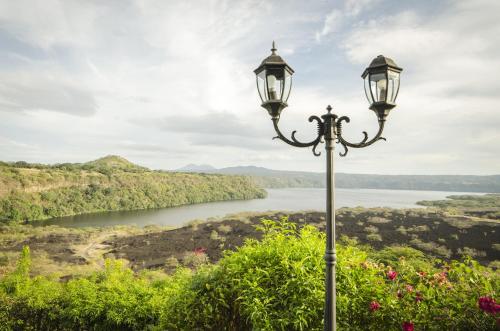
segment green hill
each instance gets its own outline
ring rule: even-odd
[[[84,166],[99,168],[108,168],[124,170],[129,170],[133,169],[142,170],[147,170],[147,168],[142,167],[135,164],[129,161],[122,157],[114,155],[109,155],[104,157],[103,157],[96,160],[85,163],[84,162]]]
[[[32,164],[24,162],[0,163],[0,221],[31,221],[92,212],[160,208],[215,201],[263,198],[266,193],[248,178],[244,176],[231,176],[216,174],[179,173],[155,171],[134,164],[118,156],[108,156],[86,163],[68,163],[52,165]]]

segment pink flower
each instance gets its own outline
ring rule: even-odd
[[[423,298],[421,293],[419,292],[417,292],[416,295],[415,300],[417,303],[423,301]]]
[[[388,271],[387,274],[388,279],[390,279],[392,281],[396,278],[397,274],[398,273],[392,270]]]
[[[402,325],[402,327],[403,331],[414,331],[414,324],[411,322],[404,322]]]
[[[194,252],[196,255],[200,255],[206,253],[207,249],[207,248],[202,247],[198,247],[194,249]]]
[[[424,277],[428,274],[426,272],[422,271],[417,273],[419,274],[420,277]]]
[[[406,287],[405,287],[407,292],[411,292],[409,293],[413,292],[414,288],[410,285],[406,285]]]
[[[500,304],[497,304],[495,300],[492,297],[486,296],[482,297],[480,297],[478,301],[479,308],[487,313],[492,314],[496,314],[500,312]]]
[[[397,296],[400,300],[401,299],[403,295],[401,291],[399,289],[397,292]]]
[[[379,303],[376,301],[372,301],[370,304],[370,311],[372,312],[377,311],[381,307]]]

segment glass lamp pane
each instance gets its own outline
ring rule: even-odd
[[[373,98],[375,102],[384,101],[388,100],[387,99],[387,84],[386,73],[379,73],[375,74],[371,74],[370,77],[370,86]]]
[[[285,70],[285,76],[283,90],[283,95],[282,100],[283,102],[287,102],[288,99],[290,94],[292,82],[292,75],[287,71],[289,70]]]
[[[283,78],[279,79],[275,73],[269,73],[267,76],[267,84],[268,100],[280,100],[282,95]]]
[[[399,88],[399,74],[400,73],[390,70],[388,72],[388,87],[387,100],[388,102],[395,103]]]
[[[367,75],[364,80],[364,84],[365,94],[370,105],[373,104],[373,98],[372,98],[370,90],[369,75]]]
[[[259,95],[263,103],[267,101],[266,85],[265,74],[266,74],[265,70],[262,70],[257,76],[257,84]]]

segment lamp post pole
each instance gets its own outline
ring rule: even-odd
[[[326,246],[324,259],[326,264],[325,279],[325,288],[326,294],[324,316],[324,330],[336,330],[336,248],[335,243],[336,239],[335,222],[335,189],[334,166],[334,159],[333,150],[334,152],[335,130],[334,126],[335,120],[335,115],[331,114],[331,107],[327,106],[328,114],[322,115],[325,125],[325,130],[324,134],[326,155]]]
[[[317,137],[309,142],[301,142],[295,137],[296,131],[292,132],[289,139],[280,131],[279,126],[280,115],[283,109],[288,106],[286,102],[290,94],[291,86],[291,77],[295,71],[276,53],[277,50],[273,41],[272,54],[263,60],[260,66],[254,71],[257,77],[257,85],[260,96],[263,102],[261,106],[266,109],[271,117],[277,135],[272,139],[279,139],[290,145],[297,147],[312,147],[312,151],[315,156],[320,156],[321,153],[315,150],[320,143],[325,143],[326,157],[326,246],[324,258],[326,266],[325,271],[324,331],[336,331],[336,266],[337,262],[335,240],[336,236],[335,223],[335,216],[334,149],[335,143],[342,145],[344,150],[338,154],[343,157],[347,155],[348,148],[364,148],[380,140],[386,140],[382,136],[385,122],[390,110],[396,106],[395,102],[399,89],[399,75],[402,69],[395,64],[393,60],[380,55],[372,61],[370,65],[363,73],[362,77],[365,81],[365,92],[368,100],[371,104],[370,109],[374,111],[377,116],[379,126],[378,131],[373,138],[369,139],[367,132],[363,131],[364,138],[358,143],[348,142],[342,135],[342,122],[350,123],[350,119],[346,116],[339,117],[331,112],[332,108],[330,105],[326,108],[328,112],[320,117],[314,115],[309,117],[309,122],[315,121],[317,125]]]

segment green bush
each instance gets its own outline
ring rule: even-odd
[[[134,273],[117,261],[108,261],[104,270],[83,278],[74,279],[64,283],[45,277],[29,277],[29,249],[25,249],[15,271],[0,280],[0,329],[9,330],[321,330],[324,294],[324,235],[313,227],[305,226],[299,230],[286,221],[279,223],[264,221],[261,228],[266,234],[261,241],[249,240],[235,252],[229,252],[215,265],[203,265],[196,271],[180,268],[171,276],[155,272]],[[417,330],[495,330],[496,320],[493,314],[482,311],[478,306],[479,297],[495,298],[499,283],[499,274],[469,259],[445,265],[437,260],[427,260],[415,250],[402,247],[376,252],[348,244],[338,245],[337,285],[338,313],[337,319],[340,330],[400,330],[404,322],[412,322]]]

